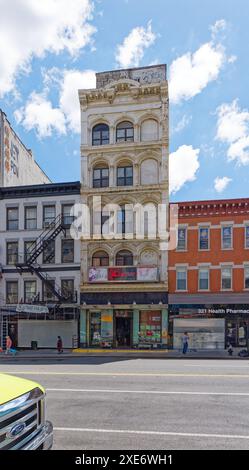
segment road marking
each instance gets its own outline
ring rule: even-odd
[[[197,395],[232,396],[242,396],[249,397],[249,393],[238,392],[206,392],[172,391],[164,391],[144,390],[146,391],[140,390],[131,390],[109,389],[66,389],[50,388],[46,388],[46,392],[72,392],[89,393],[87,392],[96,393],[122,393],[145,394],[150,394],[173,395]]]
[[[109,429],[103,429],[81,428],[72,428],[58,427],[54,427],[54,431],[78,432],[85,432],[102,433],[125,434],[140,434],[147,435],[170,436],[193,437],[205,438],[234,439],[242,439],[249,440],[249,435],[228,435],[224,434],[190,433],[171,432],[157,431],[129,430]]]
[[[115,376],[124,377],[187,377],[194,378],[192,377],[217,378],[249,378],[249,374],[200,374],[168,373],[131,373],[109,372],[54,372],[42,371],[38,372],[28,371],[16,371],[10,370],[12,371],[5,371],[6,374],[17,375],[24,375],[37,376],[46,375],[51,376],[49,375],[56,376],[100,376],[117,377]]]

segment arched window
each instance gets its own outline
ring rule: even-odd
[[[126,141],[129,142],[133,142],[134,140],[134,130],[133,125],[131,122],[127,121],[122,121],[124,122],[119,123],[116,128],[116,142],[122,142]]]
[[[92,266],[96,267],[99,266],[109,266],[109,258],[108,254],[104,251],[99,251],[95,252],[92,258]]]
[[[158,135],[159,131],[158,127],[158,123],[156,120],[152,119],[147,119],[141,123],[141,141],[151,141],[158,140]]]
[[[104,145],[109,144],[109,126],[106,124],[105,124],[101,123],[103,124],[98,124],[93,127],[92,134],[92,145],[96,146],[99,145]]]
[[[116,256],[116,266],[132,266],[133,264],[133,255],[130,251],[126,250],[121,250],[123,251],[119,251]]]
[[[97,188],[108,187],[109,185],[109,169],[103,165],[93,169],[93,188]]]

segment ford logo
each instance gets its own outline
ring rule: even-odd
[[[19,423],[15,425],[14,425],[10,430],[7,435],[9,438],[13,438],[19,435],[23,432],[26,427],[26,424],[24,423]]]

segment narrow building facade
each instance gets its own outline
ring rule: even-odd
[[[81,113],[81,203],[85,206],[84,219],[89,224],[81,236],[81,303],[80,346],[122,348],[158,348],[167,346],[168,311],[167,280],[167,253],[160,236],[160,224],[167,219],[163,211],[168,205],[168,90],[165,64],[157,66],[97,73],[95,89],[79,90]]]

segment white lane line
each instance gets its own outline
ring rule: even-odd
[[[12,375],[20,375],[39,376],[43,375],[52,376],[84,376],[122,377],[174,377],[207,378],[244,378],[249,379],[249,374],[210,374],[186,373],[188,374],[180,373],[131,373],[109,372],[57,372],[47,371],[45,372],[41,371],[37,372],[29,371],[14,371],[4,371],[4,373]]]
[[[190,433],[185,433],[157,431],[129,430],[109,429],[104,429],[82,428],[74,428],[58,427],[54,427],[54,431],[77,432],[107,433],[120,434],[140,434],[147,435],[170,436],[193,437],[202,438],[237,439],[242,439],[249,440],[249,435],[228,435],[224,434]]]
[[[205,392],[183,391],[164,391],[144,390],[146,391],[140,390],[132,390],[110,389],[70,389],[46,388],[46,392],[62,392],[91,393],[122,393],[129,394],[127,393],[138,394],[148,394],[171,395],[203,395],[226,396],[242,396],[249,397],[249,393],[237,392]]]

